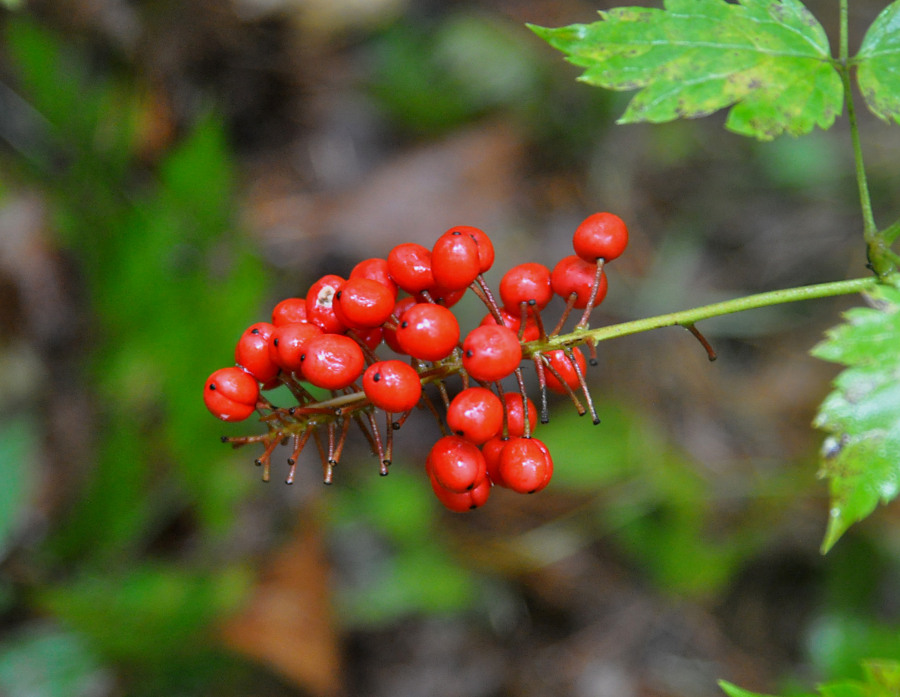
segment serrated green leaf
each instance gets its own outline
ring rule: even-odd
[[[823,402],[814,423],[829,434],[823,447],[820,476],[830,479],[831,506],[828,527],[823,545],[826,552],[852,524],[868,516],[880,502],[887,503],[900,494],[900,349],[900,288],[895,278],[892,284],[879,286],[869,295],[872,307],[854,309],[844,314],[845,322],[829,331],[826,339],[811,350],[814,356],[847,366],[834,381],[834,389]]]
[[[618,122],[659,122],[704,116],[732,105],[726,126],[737,133],[767,141],[783,133],[802,135],[817,126],[827,130],[840,112],[843,90],[841,79],[832,64],[827,36],[819,23],[798,0],[743,0],[739,5],[717,0],[666,0],[664,10],[629,6],[600,13],[603,21],[554,29],[530,27],[540,36],[567,55],[569,61],[586,69],[581,80],[611,90],[639,90]]]
[[[886,121],[894,120],[900,123],[900,0],[897,0],[884,9],[870,26],[865,35],[858,54],[854,60],[857,66],[857,80],[866,103],[871,111]]]

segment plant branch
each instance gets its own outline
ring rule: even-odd
[[[549,338],[545,341],[537,341],[525,345],[524,353],[529,356],[536,351],[546,351],[584,343],[589,340],[597,342],[659,328],[671,326],[688,327],[702,320],[757,308],[800,301],[856,293],[874,288],[880,281],[872,276],[863,278],[784,289],[747,296],[700,307],[587,330],[577,330],[569,334]]]

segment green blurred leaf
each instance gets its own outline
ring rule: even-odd
[[[719,681],[719,685],[724,692],[730,697],[770,697],[772,696],[746,690],[726,681],[723,680]]]
[[[868,516],[880,502],[887,503],[900,494],[900,351],[900,288],[896,278],[893,285],[880,285],[868,297],[875,307],[854,309],[844,314],[845,322],[829,331],[826,339],[811,350],[814,356],[846,366],[834,382],[834,389],[820,406],[814,425],[830,434],[824,444],[820,476],[830,479],[831,507],[828,527],[822,548],[826,553],[852,524]]]
[[[866,103],[871,111],[886,121],[894,120],[900,123],[900,0],[887,6],[868,28],[858,53],[853,61],[857,66],[857,80]]]
[[[33,445],[36,441],[37,435],[32,419],[27,416],[18,416],[0,425],[0,480],[3,484],[0,488],[0,559],[5,557],[10,540],[22,522],[23,515],[32,498],[36,482],[35,478],[36,468]]]
[[[358,583],[350,583],[336,590],[336,603],[345,625],[373,626],[415,613],[436,614],[455,613],[470,607],[477,598],[478,578],[454,557],[442,542],[437,530],[439,508],[423,471],[409,471],[401,460],[393,463],[390,477],[362,482],[360,488],[345,487],[335,491],[328,512],[336,538],[355,540],[362,534],[370,536],[377,552],[366,563],[366,570]]]
[[[894,661],[865,661],[863,665],[864,679],[859,681],[839,680],[818,686],[818,692],[821,697],[895,697],[900,691],[900,683],[898,679],[900,675],[900,664]],[[720,681],[719,685],[729,697],[771,697],[771,696],[745,690],[725,681]],[[816,697],[809,693],[803,697]]]
[[[111,676],[105,672],[95,656],[79,635],[63,631],[50,626],[35,625],[6,638],[0,646],[0,693],[6,697],[90,697],[104,693],[111,683]]]
[[[828,39],[819,23],[798,0],[743,0],[740,5],[717,0],[666,0],[664,10],[629,6],[601,12],[602,22],[557,28],[530,27],[540,36],[567,55],[569,62],[586,69],[581,80],[610,90],[639,90],[618,122],[659,122],[704,116],[732,105],[726,124],[732,131],[767,141],[783,133],[800,136],[816,127],[829,128],[840,111],[843,89],[839,73],[832,67]]]
[[[250,587],[250,574],[235,568],[218,569],[214,572],[193,571],[173,566],[146,564],[124,573],[85,573],[67,585],[43,590],[38,603],[86,637],[97,650],[111,659],[135,663],[177,661],[184,657],[207,650],[216,621],[237,609]]]
[[[541,425],[536,435],[547,443],[554,457],[553,488],[598,492],[597,512],[603,532],[612,532],[653,578],[660,588],[672,593],[703,594],[721,588],[747,554],[764,536],[764,532],[750,525],[733,534],[723,534],[715,525],[716,508],[711,483],[699,476],[695,465],[670,445],[647,419],[613,403],[597,404],[602,421],[598,426],[592,426],[572,410],[556,412],[548,425]],[[585,433],[574,439],[572,433]]]
[[[397,23],[376,41],[373,53],[373,75],[370,82],[371,92],[394,119],[409,128],[427,133],[444,132],[493,109],[502,108],[520,110],[539,98],[540,67],[535,53],[515,25],[481,13],[461,12],[448,16],[434,28],[411,23]]]

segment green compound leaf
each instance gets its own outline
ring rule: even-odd
[[[879,286],[868,295],[873,307],[853,309],[844,314],[846,322],[828,331],[826,339],[811,350],[814,356],[847,366],[834,381],[834,389],[823,402],[814,423],[829,434],[823,446],[820,476],[830,479],[831,506],[828,527],[822,549],[826,553],[851,525],[869,515],[880,502],[887,503],[900,494],[900,282],[896,277],[890,285]]]
[[[625,7],[601,12],[602,22],[551,29],[531,26],[532,30],[566,55],[570,62],[586,69],[580,80],[611,90],[638,90],[618,123],[659,122],[704,116],[732,105],[725,125],[732,131],[766,141],[784,133],[801,136],[816,127],[828,129],[842,109],[843,85],[833,65],[827,35],[812,14],[797,0],[743,0],[739,5],[717,0],[665,0],[664,9]]]
[[[853,61],[857,64],[857,78],[859,86],[867,105],[872,112],[886,121],[894,120],[900,123],[900,0],[886,7],[875,20],[866,32],[859,52]]]

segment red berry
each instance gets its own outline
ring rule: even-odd
[[[460,493],[472,490],[486,478],[486,465],[483,455],[477,446],[461,437],[452,435],[442,437],[434,444],[426,460],[426,471],[444,488],[456,493]]]
[[[463,513],[473,510],[484,505],[487,501],[491,492],[491,481],[486,477],[471,490],[460,493],[450,492],[432,477],[430,479],[434,493],[440,502],[449,510],[454,512]]]
[[[624,221],[616,215],[606,212],[592,214],[577,227],[573,237],[573,245],[576,255],[590,263],[596,263],[598,259],[603,259],[607,262],[611,261],[623,253],[628,243],[628,231]]]
[[[506,443],[500,455],[499,471],[505,486],[520,493],[534,493],[546,487],[553,475],[553,462],[548,449],[542,442],[534,438],[512,438]]]
[[[570,389],[575,390],[580,386],[578,375],[571,361],[563,350],[554,350],[543,354],[552,367],[556,370]],[[551,371],[545,367],[546,386],[550,390],[561,394],[566,393],[566,389]],[[586,370],[586,361],[580,348],[576,347],[571,351],[583,376]]]
[[[451,229],[439,237],[432,250],[431,264],[435,285],[448,290],[458,290],[467,288],[477,277],[481,270],[481,261],[479,257],[479,247],[473,238],[457,229]]]
[[[500,324],[510,329],[518,336],[521,325],[520,312],[513,313],[502,307],[499,310],[499,314],[502,321]],[[522,334],[521,342],[528,342],[536,340],[540,338],[540,331],[534,319],[530,316],[526,321],[525,329]],[[495,325],[498,324],[492,313],[489,313],[481,320],[480,325]]]
[[[402,243],[392,249],[387,258],[388,269],[390,276],[399,287],[410,294],[418,293],[435,285],[431,264],[431,251],[418,243]]]
[[[490,382],[500,380],[513,373],[520,363],[522,358],[521,346],[515,333],[506,327],[498,325],[482,325],[472,330],[466,337],[462,345],[463,353],[462,362],[464,368],[471,377],[479,381]]]
[[[433,286],[427,290],[430,300],[445,307],[451,307],[459,302],[465,295],[466,288],[451,290],[437,286]],[[417,295],[419,302],[430,302],[424,297],[424,293]]]
[[[306,298],[288,298],[279,302],[272,311],[272,324],[276,326],[283,324],[307,321]]]
[[[279,371],[279,365],[272,360],[269,354],[269,338],[275,329],[274,325],[264,322],[260,322],[252,325],[242,334],[235,348],[235,362],[261,383],[268,383],[276,377]]]
[[[487,475],[491,482],[500,486],[506,486],[499,471],[500,457],[503,449],[509,440],[499,436],[495,436],[487,441],[481,446],[482,454],[485,458]]]
[[[245,419],[254,412],[259,396],[259,385],[256,379],[239,367],[227,367],[216,371],[210,375],[206,382],[204,392],[204,400],[207,407],[212,414],[223,421],[240,421]]]
[[[314,323],[324,331],[330,333],[343,333],[347,327],[338,318],[333,307],[335,294],[345,282],[344,278],[329,273],[317,280],[310,288],[307,294],[306,299],[308,321]]]
[[[348,327],[355,328],[371,328],[380,326],[389,318],[393,311],[395,299],[389,288],[378,281],[366,278],[350,278],[338,290],[334,297],[333,307],[339,320]]]
[[[403,315],[399,327],[396,332],[396,340],[403,352],[420,360],[437,361],[447,357],[458,344],[460,332],[456,318],[450,310],[440,305],[418,303],[409,308]]]
[[[479,228],[471,226],[461,225],[452,228],[468,235],[475,241],[478,246],[478,252],[480,264],[480,270],[483,274],[492,267],[495,257],[495,253],[493,245],[487,234]]]
[[[406,311],[418,302],[416,298],[412,297],[404,297],[396,302],[393,312],[393,316],[400,320]],[[396,329],[393,329],[385,327],[383,334],[383,340],[394,352],[402,354],[405,352],[396,341]]]
[[[381,343],[383,339],[383,327],[375,327],[366,329],[360,328],[353,330],[354,338],[367,347],[369,350],[374,352]]]
[[[336,334],[323,334],[309,340],[301,357],[303,377],[312,384],[318,387],[331,390],[338,390],[349,386],[361,376],[365,363],[364,355],[359,345],[352,339],[344,335]]]
[[[503,423],[503,405],[495,393],[488,389],[481,387],[470,387],[457,394],[450,403],[446,413],[447,422],[452,432],[476,444],[480,445],[497,434],[501,430]]]
[[[301,358],[309,340],[323,334],[322,330],[317,325],[304,322],[297,322],[276,326],[269,339],[268,347],[270,360],[287,372],[294,372],[299,373],[301,369]]]
[[[422,389],[420,379],[416,370],[408,364],[398,360],[390,360],[373,363],[364,371],[362,384],[364,392],[370,401],[377,407],[387,412],[398,413],[407,411],[415,407],[421,397]]]
[[[517,392],[508,392],[503,395],[503,399],[507,415],[507,429],[509,437],[519,437],[524,435],[525,430],[524,426],[525,420],[522,395]],[[528,413],[529,433],[532,433],[537,426],[538,411],[532,400],[527,399]]]
[[[520,303],[525,302],[531,304],[539,311],[543,309],[553,298],[553,290],[551,286],[551,274],[549,269],[542,264],[533,262],[517,265],[508,270],[501,279],[499,290],[504,307],[512,314],[520,315]]]
[[[551,282],[554,292],[566,301],[573,292],[578,296],[573,306],[580,310],[587,306],[597,267],[596,263],[589,263],[574,254],[564,258],[557,263],[551,275]],[[608,285],[605,272],[601,272],[600,281],[593,306],[599,305],[606,296]]]
[[[358,263],[350,272],[348,279],[361,278],[367,278],[378,282],[387,287],[391,292],[395,302],[399,290],[397,285],[390,276],[387,260],[380,258],[369,258]]]

